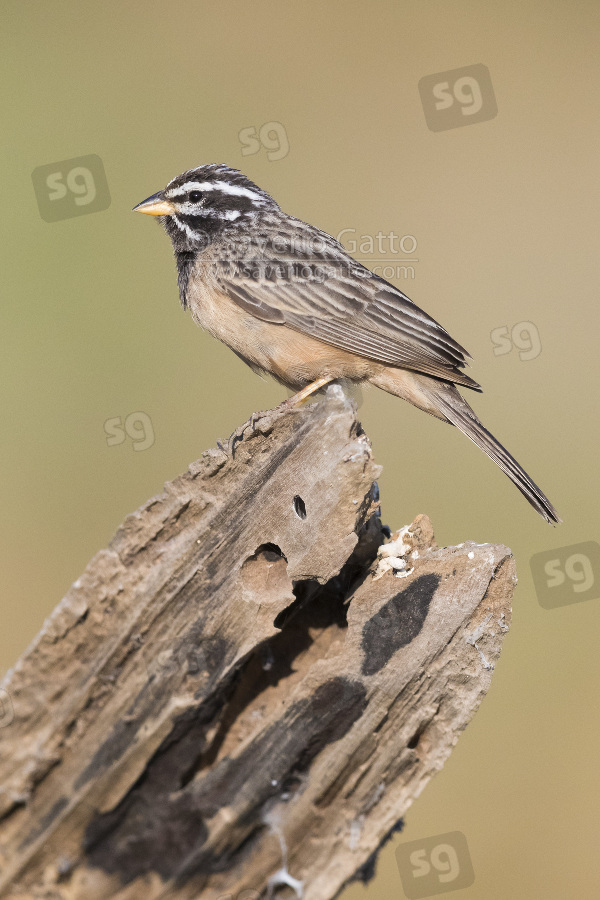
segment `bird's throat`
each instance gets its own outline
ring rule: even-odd
[[[197,255],[197,251],[177,251],[175,254],[178,276],[178,285],[180,302],[185,311],[188,306],[187,293],[189,280]]]

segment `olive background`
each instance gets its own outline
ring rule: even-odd
[[[105,546],[123,518],[252,414],[286,397],[277,383],[256,377],[227,349],[199,330],[179,306],[171,244],[156,223],[129,210],[181,171],[211,161],[240,168],[294,215],[333,233],[414,235],[414,277],[392,279],[474,355],[472,373],[486,393],[468,395],[480,417],[545,490],[565,520],[554,530],[535,513],[502,473],[461,434],[376,389],[364,389],[360,416],[384,471],[380,482],[384,521],[396,529],[422,511],[431,516],[440,545],[470,540],[506,543],[515,553],[519,575],[513,622],[488,695],[446,764],[406,816],[406,826],[381,852],[373,882],[348,888],[343,900],[404,896],[393,850],[398,843],[461,830],[468,841],[476,882],[453,895],[478,900],[599,896],[599,600],[542,609],[528,565],[533,554],[598,539],[598,151],[598,5],[593,2],[414,0],[403,2],[254,2],[4,2],[0,13],[2,122],[1,153],[3,219],[0,390],[2,400],[0,549],[2,570],[0,670],[9,669],[95,552]],[[30,174],[38,167],[91,154],[102,159],[112,199],[108,209],[48,223],[40,217]],[[428,129],[417,85],[423,77],[475,64],[488,66],[498,107],[496,118],[438,132]],[[151,418],[154,444],[136,452],[131,439],[108,447],[105,421],[141,411]],[[532,322],[542,345],[537,358],[521,359],[517,349],[495,356],[492,330]],[[240,131],[280,122],[290,143],[287,156],[269,160],[266,147],[243,157]]]

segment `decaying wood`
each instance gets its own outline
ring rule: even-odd
[[[437,548],[428,518],[421,516],[384,546],[375,479],[379,472],[350,402],[335,385],[319,403],[301,410],[277,410],[254,417],[225,448],[209,451],[123,523],[108,549],[98,552],[3,684],[15,716],[0,732],[0,897],[57,898],[233,898],[302,894],[308,900],[328,900],[353,878],[366,876],[376,851],[433,774],[439,770],[487,690],[509,619],[515,572],[509,549],[490,544]]]

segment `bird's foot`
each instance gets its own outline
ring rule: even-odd
[[[238,445],[243,441],[247,433],[252,436],[256,431],[256,425],[259,420],[264,417],[265,413],[264,411],[253,412],[249,420],[233,432],[226,441],[222,442],[218,439],[217,445],[221,450],[229,455],[233,459]]]

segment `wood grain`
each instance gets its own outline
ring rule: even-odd
[[[386,545],[379,517],[376,465],[352,404],[335,385],[321,402],[301,410],[276,410],[255,415],[222,449],[210,450],[123,523],[109,546],[92,559],[3,684],[15,717],[0,733],[0,896],[72,900],[102,898],[239,898],[301,894],[308,900],[329,900],[352,878],[369,876],[376,852],[434,773],[439,770],[487,691],[510,618],[510,602],[516,578],[513,558],[506,547],[490,544],[437,548],[428,517],[420,516]]]

